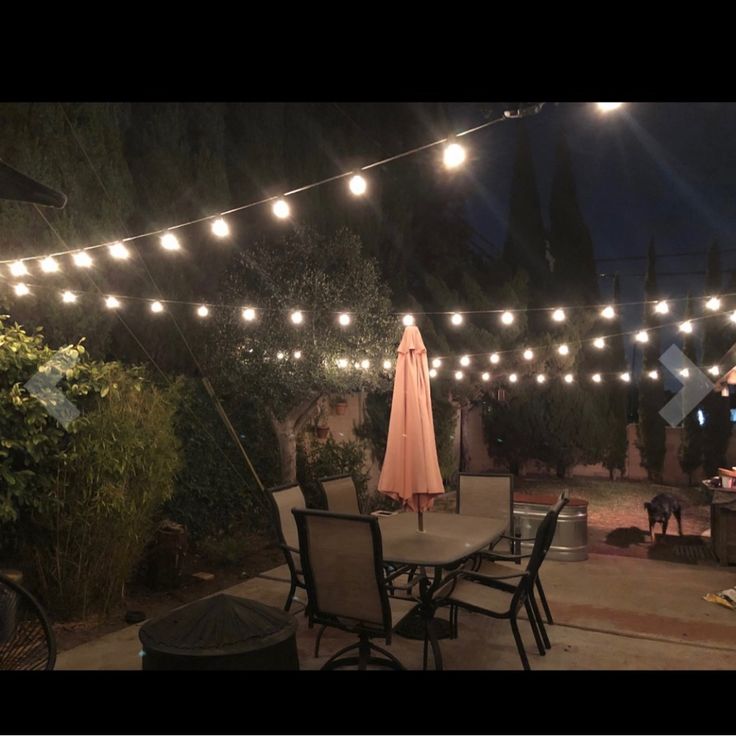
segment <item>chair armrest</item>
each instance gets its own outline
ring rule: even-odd
[[[390,582],[400,575],[409,572],[417,566],[405,565],[397,568],[392,572],[386,576],[385,581]],[[388,564],[387,562],[383,564]]]
[[[280,544],[279,546],[282,550],[290,552],[297,554],[300,554],[300,550],[298,549],[285,544]]]

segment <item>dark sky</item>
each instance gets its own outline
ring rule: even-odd
[[[628,103],[617,111],[602,115],[594,103],[547,103],[539,114],[525,120],[531,136],[545,221],[548,222],[548,206],[556,137],[561,126],[566,131],[572,153],[580,203],[592,236],[600,273],[621,273],[622,300],[642,300],[645,260],[612,260],[608,259],[645,255],[650,238],[655,237],[660,288],[670,297],[684,296],[690,288],[695,296],[703,294],[705,255],[673,257],[677,253],[706,250],[715,237],[723,250],[736,246],[732,233],[736,231],[736,103]],[[509,121],[467,137],[478,191],[468,209],[475,228],[500,247],[505,239],[516,121]],[[627,329],[633,329],[640,318],[642,307],[631,307],[625,314]],[[736,252],[723,254],[724,271],[736,267]],[[603,297],[610,295],[611,278],[600,277]],[[457,107],[460,119],[471,110]]]

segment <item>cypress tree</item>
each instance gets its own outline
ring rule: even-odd
[[[678,457],[682,471],[688,475],[688,482],[692,485],[692,477],[695,470],[701,465],[703,453],[703,430],[697,418],[697,411],[691,411],[685,418],[683,424],[681,442],[678,452]],[[694,335],[685,334],[683,341],[683,352],[692,362],[697,363]],[[693,315],[692,300],[689,293],[685,311],[685,320],[691,319]]]

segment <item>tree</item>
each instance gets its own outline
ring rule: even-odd
[[[647,303],[644,308],[644,324],[647,329],[648,340],[642,349],[643,357],[639,388],[639,401],[638,444],[641,455],[641,465],[647,469],[649,479],[656,481],[661,480],[662,471],[666,449],[665,442],[665,423],[659,412],[665,404],[665,397],[659,357],[661,351],[660,338],[651,303]],[[645,297],[648,302],[652,302],[660,299],[656,275],[656,251],[653,237],[648,248],[648,263],[645,281]],[[651,371],[657,371],[658,378],[653,379],[648,376]]]
[[[696,411],[692,411],[684,418],[680,446],[678,450],[678,457],[682,471],[688,475],[688,483],[692,484],[693,472],[701,465],[704,447],[703,438],[703,430],[698,419]],[[697,364],[697,360],[694,337],[685,333],[683,340],[683,351],[686,357]],[[692,298],[688,293],[685,312],[685,320],[691,319],[693,315]]]
[[[260,403],[268,414],[279,445],[282,481],[289,482],[296,478],[296,438],[320,400],[328,394],[385,386],[389,374],[381,368],[384,358],[395,362],[395,352],[400,335],[400,323],[392,313],[388,293],[381,281],[374,262],[363,257],[359,238],[345,229],[333,235],[325,235],[301,227],[286,235],[257,241],[235,258],[225,278],[223,299],[257,307],[257,318],[251,323],[229,310],[217,317],[209,343],[208,365],[227,406],[235,404],[243,394]],[[303,310],[304,323],[296,326],[283,309]],[[348,328],[339,327],[336,313],[351,312],[352,322]],[[364,360],[371,361],[368,370],[354,364]]]

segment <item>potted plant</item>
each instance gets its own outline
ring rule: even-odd
[[[329,433],[328,416],[328,412],[324,402],[319,402],[315,424],[315,434],[318,439],[326,439]]]
[[[348,406],[347,400],[344,396],[340,396],[335,399],[334,403],[335,413],[337,415],[342,415],[346,414]]]

